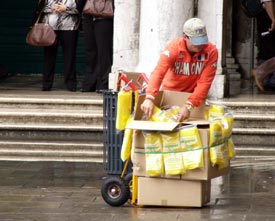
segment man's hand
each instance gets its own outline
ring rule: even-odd
[[[141,110],[147,115],[147,119],[151,117],[153,112],[154,105],[153,101],[149,99],[145,99],[143,103],[141,105]]]
[[[190,116],[190,110],[187,110],[189,109],[185,106],[183,106],[180,111],[179,113],[178,122],[181,122],[189,118]]]

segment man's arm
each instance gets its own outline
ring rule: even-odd
[[[149,80],[148,85],[146,91],[146,97],[144,101],[141,106],[141,108],[148,118],[152,115],[154,104],[155,97],[158,93],[160,89],[163,80],[167,71],[171,66],[173,63],[173,59],[174,59],[172,54],[169,45],[168,45],[165,50],[160,56],[159,60],[156,67],[155,68],[151,74]]]
[[[149,99],[154,100],[154,98],[157,94],[158,93],[163,80],[169,68],[171,68],[172,62],[172,60],[170,50],[165,50],[160,56],[159,60],[156,67],[155,68],[152,72],[149,79],[148,85],[146,91],[146,98],[148,97]]]

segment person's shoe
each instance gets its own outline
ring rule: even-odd
[[[260,81],[257,76],[257,73],[255,69],[252,70],[252,75],[254,78],[256,84],[258,88],[262,91],[264,91],[264,88],[261,82]]]
[[[266,91],[275,91],[275,84],[270,83],[266,85],[264,85],[265,92]]]
[[[51,91],[51,88],[47,87],[42,87],[42,89],[40,90],[45,91]]]
[[[101,94],[102,94],[107,90],[102,89],[98,89],[97,91],[96,89],[96,93]]]
[[[83,93],[88,92],[95,92],[95,90],[88,89],[82,88],[81,87],[80,92],[85,92]]]
[[[78,90],[75,88],[67,88],[67,90],[72,92],[76,92]]]

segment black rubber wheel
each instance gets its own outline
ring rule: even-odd
[[[131,173],[128,174],[123,177],[125,178],[123,178],[128,185],[130,190],[130,194],[129,199],[132,199],[132,190],[133,186],[132,188],[132,182],[133,174]]]
[[[130,187],[132,185],[132,181],[133,175],[132,173],[129,173],[124,176],[124,180],[125,180],[127,184],[129,184]]]
[[[130,190],[129,186],[126,182],[125,180],[118,176],[109,176],[111,177],[107,177],[103,182],[101,189],[101,194],[103,198],[106,203],[112,206],[120,206],[126,203],[128,200],[130,196]]]

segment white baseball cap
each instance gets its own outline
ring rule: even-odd
[[[207,44],[208,42],[208,38],[207,34],[206,27],[202,20],[198,18],[191,18],[186,21],[183,26],[183,32],[188,36],[190,40],[193,45],[200,45]]]

